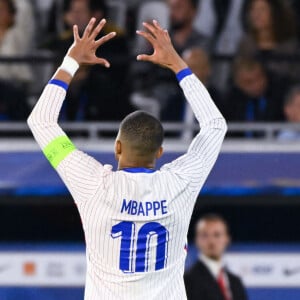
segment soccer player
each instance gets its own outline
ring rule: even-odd
[[[115,145],[115,155],[118,162],[118,171],[113,171],[111,166],[104,165],[78,150],[57,123],[59,113],[72,77],[81,64],[101,64],[109,68],[109,62],[104,59],[96,57],[95,52],[97,48],[115,36],[115,32],[96,40],[105,23],[103,19],[97,26],[93,17],[80,38],[77,26],[74,26],[74,42],[53,78],[45,88],[28,121],[35,138],[49,161],[59,174],[71,193],[77,206],[82,219],[86,242],[87,271],[85,293],[85,300],[134,299],[186,299],[183,275],[186,252],[185,248],[190,218],[199,192],[216,160],[226,131],[226,122],[210,97],[206,89],[190,70],[174,49],[167,31],[163,30],[156,21],[143,24],[147,30],[136,32],[153,44],[154,51],[152,55],[139,55],[136,59],[154,63],[170,69],[175,73],[200,125],[201,129],[190,146],[186,154],[158,170],[155,169],[155,161],[162,155],[163,129],[159,121],[147,113],[137,111],[129,115],[122,121]]]

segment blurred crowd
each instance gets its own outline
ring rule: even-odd
[[[0,62],[0,120],[24,120],[46,80],[60,63],[72,41],[72,25],[77,24],[81,33],[92,15],[98,19],[106,17],[109,21],[102,34],[112,31],[118,32],[117,38],[100,49],[98,54],[110,60],[113,65],[108,71],[98,66],[82,67],[77,73],[69,89],[62,115],[62,120],[79,121],[121,120],[129,111],[140,109],[150,112],[165,121],[193,122],[193,117],[173,74],[169,71],[146,63],[136,62],[135,56],[140,53],[151,53],[151,46],[135,34],[136,29],[141,29],[143,21],[158,20],[164,28],[168,29],[176,49],[195,73],[207,87],[215,102],[229,122],[300,122],[300,46],[300,2],[294,0],[108,0],[0,0],[0,57],[9,58],[28,56],[38,57],[42,54],[50,54],[53,58],[51,68],[37,59],[30,62]],[[295,132],[281,132],[280,138],[299,138]]]

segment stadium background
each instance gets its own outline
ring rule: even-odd
[[[216,166],[209,177],[196,204],[190,227],[187,269],[195,260],[197,255],[193,243],[193,224],[203,213],[216,212],[222,214],[230,224],[233,241],[226,258],[231,269],[241,276],[247,287],[250,300],[291,300],[300,299],[300,186],[299,172],[300,161],[299,124],[284,119],[254,120],[244,119],[229,123],[229,133]],[[84,240],[79,216],[70,196],[57,175],[50,167],[32,139],[23,116],[17,118],[2,110],[7,96],[0,88],[0,211],[0,300],[26,299],[30,300],[43,299],[82,299],[85,271]],[[119,116],[104,123],[92,119],[70,118],[66,115],[63,126],[72,137],[77,147],[90,153],[102,162],[115,165],[113,153],[113,137],[117,130]],[[19,78],[17,91],[26,94],[27,106],[33,105],[57,62],[58,58],[56,52],[37,48],[33,52],[19,53],[12,56],[0,52],[0,66],[26,65],[32,69],[34,74],[24,90],[24,80]],[[110,59],[122,65],[124,60],[133,61],[136,42],[130,33],[138,21],[144,3],[154,4],[154,12],[157,7],[167,7],[164,1],[115,1],[107,1],[108,8],[107,15],[123,30],[128,32],[131,50],[127,56],[117,53]],[[186,117],[179,119],[163,120],[167,129],[164,157],[158,161],[158,166],[170,161],[185,151],[197,127]],[[19,0],[30,11],[35,21],[35,45],[42,35],[52,34],[50,13],[63,14],[65,1],[41,1]],[[209,49],[213,63],[230,66],[239,53],[222,53]],[[295,50],[292,54],[271,58],[276,61],[281,60],[294,67],[299,62],[299,52]],[[280,132],[293,132],[292,138],[286,139],[279,138]],[[157,112],[157,106],[150,101],[150,111]],[[285,1],[297,12],[295,1]],[[203,24],[198,14],[194,22]],[[15,101],[21,101],[19,94],[15,94]],[[14,104],[13,110],[21,109],[20,105]],[[234,0],[223,2],[238,3],[244,1]],[[56,23],[55,30],[62,30]],[[136,87],[131,87],[133,96]],[[135,63],[131,67],[135,71]]]

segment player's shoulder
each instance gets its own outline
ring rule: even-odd
[[[162,166],[160,170],[161,176],[163,176],[167,179],[166,180],[173,182],[176,182],[177,185],[181,187],[183,186],[187,187],[190,183],[190,177],[186,176],[186,175],[183,168],[177,167],[179,168],[174,167],[174,163],[170,163]]]

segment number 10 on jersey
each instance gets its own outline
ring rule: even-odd
[[[150,247],[151,243],[155,237],[157,241],[156,246],[156,250],[155,271],[165,268],[167,259],[168,233],[167,229],[159,223],[155,222],[151,222],[144,224],[136,233],[136,225],[134,222],[124,221],[113,226],[111,232],[112,239],[121,238],[119,269],[127,273],[142,272],[146,272],[149,270],[150,254]]]

